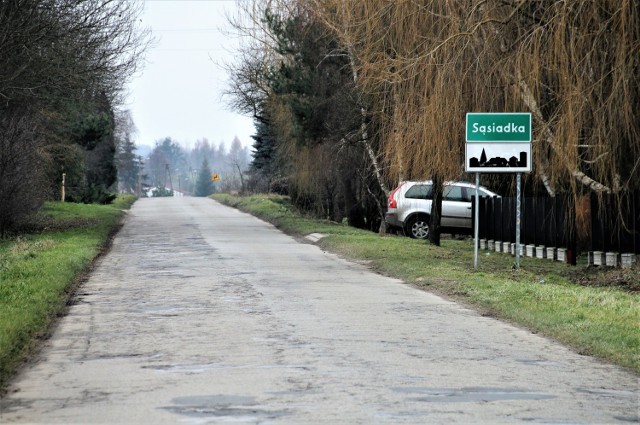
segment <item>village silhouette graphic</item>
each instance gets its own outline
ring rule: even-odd
[[[527,152],[524,151],[520,152],[520,157],[513,156],[508,159],[500,157],[494,157],[488,160],[484,147],[483,149],[480,158],[472,157],[469,160],[469,168],[476,168],[482,167],[491,168],[496,168],[503,167],[508,168],[523,167],[527,167]]]

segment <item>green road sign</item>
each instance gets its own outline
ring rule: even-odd
[[[483,142],[507,142],[531,143],[531,113],[467,113],[466,120],[466,140],[468,143]]]

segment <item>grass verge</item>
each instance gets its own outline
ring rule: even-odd
[[[33,232],[10,239],[0,241],[0,395],[17,368],[26,358],[38,340],[46,335],[55,317],[63,313],[66,304],[83,272],[87,270],[118,228],[124,213],[121,209],[130,207],[135,200],[133,196],[119,196],[115,203],[107,206],[52,202],[45,204],[38,216]]]
[[[510,255],[480,251],[479,268],[473,269],[473,240],[443,240],[441,247],[399,236],[377,234],[326,221],[311,219],[300,214],[291,206],[286,197],[271,195],[256,195],[244,197],[220,194],[212,196],[215,200],[250,213],[272,223],[287,233],[299,236],[317,232],[329,235],[318,243],[324,248],[348,258],[367,261],[372,269],[463,303],[474,308],[557,340],[573,348],[579,353],[596,357],[640,373],[640,267],[622,270],[598,269],[581,266],[575,267],[540,259],[522,258],[520,269],[513,269],[513,259]]]

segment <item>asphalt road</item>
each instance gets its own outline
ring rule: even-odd
[[[552,341],[377,274],[325,252],[311,243],[300,243],[259,220],[206,199],[198,198],[142,199],[136,203],[110,251],[80,289],[76,301],[34,363],[17,377],[9,395],[0,402],[0,423],[307,424],[547,423],[562,424],[630,423],[639,421],[639,376],[580,355]]]

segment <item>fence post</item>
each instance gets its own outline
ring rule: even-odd
[[[61,202],[65,202],[65,191],[66,177],[66,173],[62,173],[61,192]]]
[[[502,205],[502,198],[495,198],[494,203],[494,236],[495,234],[494,240],[502,242],[503,240],[504,217]]]
[[[487,216],[486,214],[487,220],[487,240],[491,240],[491,239],[495,240],[494,222],[493,218],[494,212],[494,207],[495,197],[490,197],[492,198],[488,198],[487,207]]]
[[[577,264],[577,236],[576,213],[576,207],[575,198],[567,196],[564,209],[566,211],[565,230],[567,237],[567,262],[574,266]],[[567,230],[566,226],[570,226]]]
[[[601,224],[598,216],[598,212],[596,194],[592,192],[590,195],[590,250],[593,252],[602,250],[602,245]]]

